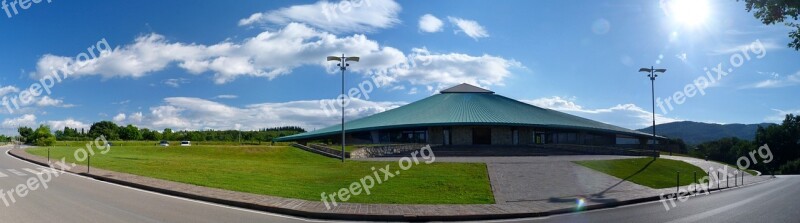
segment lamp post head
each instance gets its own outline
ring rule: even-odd
[[[639,72],[644,72],[648,73],[648,77],[652,80],[654,80],[658,75],[655,73],[665,73],[666,71],[666,69],[662,69],[646,68],[640,68]]]
[[[344,57],[344,55],[340,56],[329,56],[326,58],[328,62],[329,61],[336,61],[340,62],[336,65],[342,70],[346,70],[346,67],[350,66],[348,65],[350,64],[346,62],[358,62],[360,61],[360,57]]]

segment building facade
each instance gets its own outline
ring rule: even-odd
[[[466,84],[461,84],[424,99],[397,108],[345,123],[347,144],[377,144],[422,143],[448,145],[515,145],[548,144],[613,145],[623,138],[644,142],[653,136],[648,134],[583,118],[565,113],[539,107],[498,95],[491,91]],[[318,130],[279,138],[275,141],[296,141],[302,143],[314,141],[337,143],[341,140],[341,125],[336,125]]]

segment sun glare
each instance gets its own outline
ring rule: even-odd
[[[674,21],[683,25],[691,27],[696,27],[701,25],[705,23],[709,15],[710,9],[709,4],[707,0],[668,0],[666,4],[666,9],[668,16],[672,17]]]

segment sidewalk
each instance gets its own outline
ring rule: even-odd
[[[161,193],[244,208],[317,219],[394,221],[443,221],[500,219],[534,217],[573,212],[579,209],[576,199],[585,198],[585,204],[579,210],[586,210],[612,207],[641,202],[659,200],[661,193],[674,193],[676,188],[658,189],[643,188],[638,190],[610,191],[603,193],[587,194],[526,201],[508,201],[495,204],[461,205],[417,205],[344,203],[328,211],[322,202],[278,197],[245,193],[205,187],[92,168],[89,175],[85,166],[76,166],[71,172],[100,180]],[[23,150],[10,150],[9,154],[25,160],[46,166],[47,159],[29,154]],[[752,177],[745,180],[746,185],[768,180],[768,177]]]

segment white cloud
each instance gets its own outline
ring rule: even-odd
[[[437,89],[439,89],[463,83],[467,83],[479,86],[492,85],[504,85],[503,81],[512,74],[510,69],[515,68],[524,68],[519,62],[490,55],[474,56],[459,53],[437,54],[432,53],[426,49],[415,48],[409,57],[417,66],[404,69],[396,69],[387,76],[391,79],[406,80],[412,84],[423,85],[438,85]]]
[[[74,107],[74,105],[70,104],[64,104],[62,100],[50,98],[50,97],[46,95],[42,97],[36,103],[37,106],[41,107],[45,107],[49,106],[54,107],[58,107],[67,108]]]
[[[773,74],[773,78],[761,81],[751,84],[743,86],[739,89],[764,88],[777,88],[793,86],[800,84],[800,70],[797,73],[780,78],[780,75],[776,74]]]
[[[167,79],[162,82],[163,83],[171,87],[177,88],[181,86],[183,84],[189,83],[191,82],[187,79],[183,78],[175,78],[171,79]]]
[[[637,129],[652,126],[652,113],[644,109],[633,104],[619,104],[610,108],[590,109],[584,108],[576,103],[574,98],[569,99],[556,96],[547,98],[540,98],[532,100],[521,100],[524,102],[541,107],[555,110],[594,120],[631,129]],[[680,120],[656,114],[656,123],[660,124],[678,121]]]
[[[34,128],[38,127],[36,122],[37,118],[35,115],[31,114],[27,114],[14,118],[7,118],[3,120],[2,124],[2,128],[7,129],[15,129],[20,126],[25,126],[29,127]]]
[[[3,86],[1,87],[0,88],[0,96],[3,96],[11,93],[15,93],[20,91],[17,87],[13,86]]]
[[[474,39],[489,37],[489,35],[485,28],[475,21],[471,20],[464,19],[456,17],[448,17],[449,21],[458,27],[459,29],[456,30],[455,33],[464,32],[468,36]]]
[[[408,94],[412,95],[417,93],[417,89],[418,88],[414,87],[410,89],[408,93]]]
[[[388,90],[391,91],[400,90],[404,90],[405,88],[405,86],[403,85],[397,85]]]
[[[117,123],[120,124],[121,124],[125,121],[127,117],[126,114],[122,113],[120,113],[114,117],[113,118],[112,120]]]
[[[457,53],[432,54],[425,48],[414,48],[408,56],[399,50],[388,46],[383,46],[361,34],[339,37],[329,33],[316,30],[303,24],[291,23],[281,30],[264,32],[238,43],[226,42],[210,45],[171,43],[163,36],[154,33],[137,38],[132,44],[120,47],[105,56],[90,60],[82,67],[77,67],[73,77],[96,75],[106,78],[121,77],[137,78],[166,68],[169,64],[174,63],[192,74],[213,73],[214,82],[218,84],[228,83],[240,77],[265,77],[270,79],[291,73],[297,66],[314,65],[326,68],[329,73],[335,73],[335,64],[326,62],[321,55],[336,55],[340,53],[359,56],[363,59],[357,65],[351,66],[350,70],[363,74],[375,74],[385,84],[401,81],[407,81],[413,84],[430,84],[451,85],[463,82],[482,85],[502,84],[503,79],[512,73],[508,70],[513,67],[522,67],[518,62],[491,55],[475,56]],[[35,77],[47,74],[50,62],[56,56],[47,55],[39,59],[37,71],[31,74]],[[72,58],[59,57],[68,61]]]
[[[52,121],[47,121],[47,125],[50,126],[50,127],[52,131],[63,130],[65,126],[66,127],[74,128],[79,130],[80,132],[80,129],[85,129],[83,130],[88,131],[90,127],[90,125],[84,123],[70,118],[71,119]]]
[[[114,102],[111,104],[115,105],[123,105],[127,104],[131,102],[131,100],[122,100],[124,101]]]
[[[562,111],[578,111],[582,110],[582,107],[578,105],[573,101],[576,99],[572,98],[569,99],[556,96],[548,98],[541,98],[530,100],[522,100],[523,102],[537,106],[550,109]]]
[[[375,41],[367,39],[366,36],[357,34],[352,36],[340,38],[325,32],[320,32],[302,24],[292,23],[282,29],[274,32],[266,31],[254,37],[237,44],[226,42],[208,46],[204,45],[177,43],[169,43],[165,37],[155,33],[137,38],[133,44],[122,47],[105,56],[90,60],[82,67],[78,67],[76,63],[71,65],[75,72],[70,76],[77,77],[92,75],[99,75],[105,78],[120,77],[140,77],[152,72],[163,70],[171,63],[176,63],[182,68],[193,74],[199,74],[209,71],[214,72],[214,81],[218,84],[228,83],[241,76],[266,77],[271,79],[281,75],[290,73],[294,68],[304,65],[318,65],[326,67],[330,66],[321,55],[330,55],[343,52],[349,55],[360,55],[365,61],[358,66],[364,69],[388,68],[405,60],[403,53],[391,47],[382,47]],[[40,59],[36,72],[32,73],[33,78],[37,78],[47,74],[53,57],[59,56],[47,55]],[[68,61],[72,58],[63,57]]]
[[[132,114],[128,117],[128,120],[133,123],[141,123],[144,118],[143,113],[141,112],[137,112]]]
[[[379,29],[383,29],[391,27],[399,23],[398,14],[401,10],[400,5],[392,0],[343,0],[339,2],[320,1],[313,4],[300,5],[296,5],[266,12],[255,13],[250,16],[239,21],[239,26],[249,26],[257,23],[285,25],[294,22],[303,23],[321,29],[336,33],[369,32]]]
[[[168,43],[163,35],[155,34],[150,34],[136,38],[133,44],[118,48],[99,57],[87,60],[83,66],[70,57],[47,54],[41,57],[37,63],[37,70],[31,74],[31,78],[38,79],[50,74],[50,67],[62,67],[66,64],[67,69],[73,72],[69,77],[79,78],[85,76],[99,75],[105,79],[119,77],[139,78],[153,72],[162,70],[173,61],[185,61],[208,58],[229,51],[230,44],[224,43],[208,46],[178,43]]]
[[[766,121],[776,123],[782,123],[785,118],[788,114],[800,115],[800,108],[796,109],[785,110],[775,109],[771,109],[776,113],[774,114],[769,116],[764,119]]]
[[[291,101],[292,102],[251,104],[243,107],[236,107],[199,98],[183,97],[164,98],[164,104],[150,108],[150,114],[143,117],[143,126],[155,129],[171,128],[176,129],[191,129],[195,130],[206,129],[255,129],[288,125],[305,127],[310,130],[329,126],[338,123],[339,119],[327,115],[321,106],[319,100]],[[346,109],[347,120],[351,120],[380,112],[403,105],[405,102],[377,102],[353,99]]]
[[[441,20],[434,16],[430,14],[426,14],[422,16],[421,16],[419,20],[419,29],[424,32],[429,32],[429,33],[442,31],[443,24],[442,20]]]
[[[219,96],[215,96],[214,99],[235,99],[239,97],[236,95],[217,95]]]
[[[764,53],[768,53],[768,51],[784,49],[785,45],[778,44],[775,40],[763,40],[757,39],[756,42],[751,42],[733,46],[729,45],[721,45],[715,49],[711,51],[710,55],[726,55],[745,52],[752,54],[752,51],[757,50],[764,50]],[[759,48],[763,46],[763,49]]]
[[[264,18],[264,13],[258,12],[260,13],[255,13],[246,18],[240,19],[238,23],[239,26],[244,26],[251,25],[258,22],[262,21]]]

